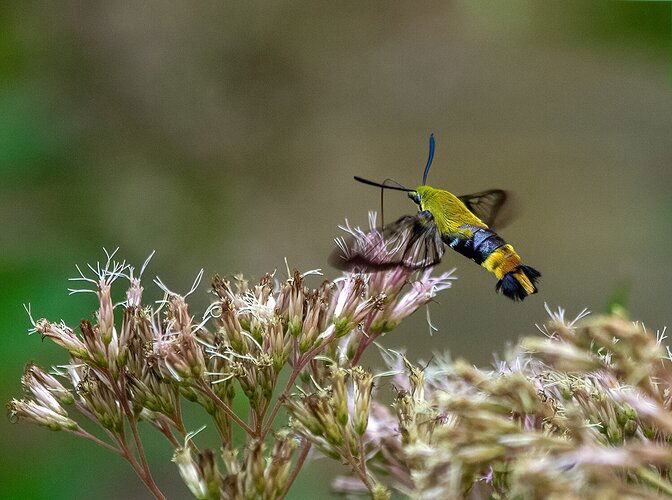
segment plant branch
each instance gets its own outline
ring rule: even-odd
[[[172,433],[169,426],[162,423],[153,422],[154,426],[165,436],[174,448],[178,448],[182,446]]]
[[[105,428],[93,414],[83,405],[79,401],[75,401],[75,406],[80,413],[100,427],[110,438],[115,439],[115,435],[109,429]]]
[[[272,426],[273,422],[279,411],[282,406],[284,400],[288,395],[293,385],[301,371],[305,365],[303,365],[298,369],[294,369],[282,393],[278,398],[267,420],[266,425],[262,429],[259,437],[263,441]]]
[[[141,462],[142,466],[149,478],[153,482],[151,474],[142,443],[137,427],[137,420],[130,407],[125,386],[125,381],[122,377],[121,388],[116,384],[118,391],[118,395],[127,418],[133,435],[134,440]]]
[[[368,335],[362,337],[355,355],[351,361],[350,364],[351,367],[356,365],[359,361],[361,357],[366,349],[379,335]]]
[[[367,473],[366,466],[362,468],[362,464],[357,462],[352,455],[349,444],[347,443],[342,447],[345,452],[344,457],[351,467],[352,470],[358,475],[360,479],[369,491],[373,493],[373,487]]]
[[[148,476],[136,460],[127,445],[123,436],[118,436],[117,438],[123,457],[127,460],[138,476],[152,493],[157,500],[166,500],[166,498],[159,489],[150,476]]]
[[[335,338],[335,332],[330,336],[321,344],[313,348],[307,352],[297,360],[289,379],[283,391],[277,400],[263,428],[259,437],[263,441],[271,428],[277,414],[282,406],[284,400],[289,394],[296,380],[305,366],[324,350]]]
[[[78,436],[89,440],[119,455],[124,456],[121,450],[108,443],[101,440],[80,427],[79,429],[72,431],[68,431],[73,434]]]
[[[296,463],[288,480],[283,492],[280,497],[281,500],[287,495],[294,481],[295,480],[304,464],[312,445],[308,440],[305,440],[301,450],[300,454],[297,459]]]
[[[154,495],[159,499],[166,499],[156,484],[151,473],[137,427],[137,421],[131,409],[125,388],[124,378],[121,379],[121,383],[111,375],[109,371],[105,370],[105,374],[110,382],[112,387],[120,402],[129,424],[140,459],[143,472],[143,480]],[[132,457],[132,455],[126,446],[127,454]]]
[[[181,434],[186,435],[186,429],[183,422],[182,416],[181,403],[181,399],[178,387],[175,390],[175,408],[174,417],[172,420],[175,426]]]
[[[254,430],[249,426],[237,415],[233,411],[224,401],[219,398],[206,383],[202,382],[195,386],[195,387],[208,397],[228,415],[233,420],[251,436],[255,436]]]

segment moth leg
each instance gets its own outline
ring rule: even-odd
[[[423,210],[418,212],[418,220],[424,224],[431,223],[434,219],[434,218],[430,211],[426,210]]]

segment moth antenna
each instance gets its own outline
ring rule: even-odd
[[[407,192],[412,192],[413,190],[405,187],[396,181],[390,178],[385,179],[382,183],[375,182],[358,176],[354,176],[354,179],[359,182],[369,185],[381,188],[381,220],[384,226],[384,210],[383,206],[384,190],[387,189],[397,190]],[[388,181],[397,184],[392,186],[388,185]]]
[[[390,182],[397,184],[397,188],[406,189],[406,188],[392,178],[387,178],[382,182],[381,187],[380,201],[381,209],[381,226],[384,226],[384,191],[387,187],[387,189],[394,189],[394,187],[388,185],[387,183]]]
[[[391,186],[366,179],[358,176],[354,176],[354,179],[359,182],[369,185],[385,189],[389,189],[402,191],[407,192],[412,192],[413,190],[405,187],[399,184],[399,182],[397,186]],[[392,179],[387,179],[390,180]]]
[[[426,185],[426,181],[428,174],[430,168],[433,160],[435,148],[435,140],[432,132],[429,139],[429,153],[426,165],[424,171],[422,181],[422,185]]]

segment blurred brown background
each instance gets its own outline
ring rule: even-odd
[[[502,234],[543,276],[540,294],[518,305],[494,293],[494,278],[457,254],[448,253],[441,269],[457,266],[458,281],[430,308],[439,332],[430,338],[421,313],[383,340],[390,347],[406,346],[413,360],[443,349],[481,364],[545,318],[543,304],[601,311],[615,291],[628,286],[631,315],[656,328],[670,320],[672,224],[672,112],[670,34],[670,4],[666,2],[324,2],[282,1],[269,2],[85,2],[5,2],[0,16],[0,171],[1,384],[4,399],[20,394],[19,379],[24,362],[32,358],[46,364],[65,361],[56,348],[24,333],[29,325],[20,304],[30,301],[36,314],[73,323],[91,313],[90,297],[67,298],[65,278],[73,275],[74,264],[99,260],[102,247],[120,247],[123,256],[139,264],[153,248],[158,252],[149,271],[177,290],[187,290],[197,270],[255,277],[277,268],[284,274],[284,258],[300,269],[325,268],[338,229],[344,217],[363,224],[368,209],[378,209],[379,191],[352,182],[353,174],[380,180],[388,176],[412,187],[419,183],[430,131],[439,145],[429,184],[461,194],[496,187],[515,191],[519,216]],[[147,497],[142,485],[118,459],[66,436],[2,422],[0,447],[5,455],[0,482],[7,498]],[[316,461],[304,472],[294,498],[328,495],[325,462]],[[172,498],[189,497],[159,440],[151,456],[163,484],[174,484]],[[416,209],[402,193],[386,195],[387,220]],[[208,303],[204,288],[194,299],[198,306]]]

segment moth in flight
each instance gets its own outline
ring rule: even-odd
[[[373,229],[369,234],[359,230],[351,239],[337,239],[338,247],[330,258],[330,263],[339,269],[372,272],[401,266],[413,270],[420,270],[438,264],[443,257],[446,245],[480,265],[497,277],[496,289],[512,300],[517,301],[537,292],[536,284],[541,275],[537,270],[524,264],[515,249],[495,232],[501,209],[507,201],[507,194],[504,190],[494,189],[457,197],[448,191],[427,186],[426,181],[434,157],[435,141],[431,134],[429,156],[422,176],[422,185],[413,190],[398,184],[379,183],[355,176],[356,181],[383,189],[403,191],[419,206],[416,215],[406,215],[380,229]]]

